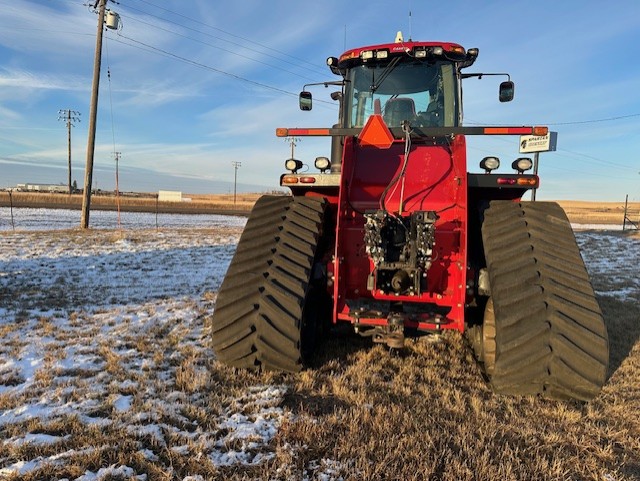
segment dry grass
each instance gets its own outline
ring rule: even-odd
[[[34,459],[74,452],[63,464],[50,464],[18,478],[23,480],[76,478],[87,472],[114,465],[131,467],[136,474],[145,473],[149,480],[183,479],[196,473],[205,479],[236,480],[259,479],[300,480],[318,467],[335,475],[308,479],[393,480],[524,480],[636,480],[640,474],[640,410],[637,383],[631,380],[640,370],[638,347],[631,354],[632,360],[619,367],[600,397],[589,405],[494,396],[484,384],[459,335],[449,333],[436,342],[420,339],[401,354],[366,345],[359,339],[333,339],[327,343],[325,353],[313,369],[298,375],[258,375],[235,371],[213,363],[207,381],[180,379],[181,366],[173,378],[151,384],[157,391],[157,401],[143,399],[142,393],[134,393],[133,408],[144,412],[176,389],[189,393],[199,392],[201,399],[187,401],[181,417],[164,416],[162,433],[126,428],[121,424],[93,426],[73,416],[12,426],[2,432],[8,439],[29,432],[61,437],[59,442],[42,446],[25,444],[0,449],[1,459]],[[282,424],[269,450],[276,456],[257,466],[215,466],[208,458],[197,455],[204,448],[199,442],[172,435],[172,430],[216,429],[216,417],[234,404],[232,399],[254,386],[273,383],[291,386],[283,405],[292,415]],[[111,400],[122,392],[115,391],[98,400],[93,416],[117,419]],[[116,480],[135,479],[125,475],[106,478]]]
[[[142,197],[120,196],[121,210],[161,212],[208,213],[234,211],[249,212],[257,199],[264,194],[258,193],[242,193],[236,195],[235,204],[233,194],[186,194],[182,196],[190,201],[186,202],[160,202],[156,204],[155,194],[142,194]],[[624,214],[624,201],[612,202],[559,201],[572,223],[581,224],[603,224],[622,225]],[[20,192],[12,192],[13,206],[33,207],[80,208],[82,204],[82,195],[74,195]],[[92,195],[92,209],[116,210],[116,200],[114,196]],[[633,222],[640,223],[640,202],[630,202],[628,206],[628,215]],[[0,192],[0,206],[10,206],[8,192]]]
[[[437,343],[425,338],[414,341],[402,355],[378,347],[361,349],[362,341],[333,340],[315,370],[305,372],[294,380],[294,390],[288,398],[288,405],[298,415],[280,430],[279,441],[310,448],[301,450],[301,456],[309,460],[327,456],[349,466],[344,473],[348,479],[429,479],[450,480],[511,479],[515,480],[582,479],[640,479],[640,388],[637,375],[640,364],[640,328],[637,324],[640,308],[601,298],[611,333],[625,333],[612,338],[612,376],[600,397],[588,405],[496,396],[490,392],[459,335],[447,333]]]
[[[618,202],[597,202],[575,201],[557,201],[565,211],[570,221],[577,224],[605,224],[622,225],[624,217],[624,201]],[[634,222],[638,223],[640,220],[640,202],[630,202],[628,205],[628,216]]]
[[[120,206],[123,211],[175,212],[194,213],[206,213],[232,211],[248,212],[261,194],[257,193],[236,194],[235,204],[233,194],[202,195],[198,194],[183,194],[184,202],[157,202],[154,194],[144,194],[140,197],[120,196]],[[79,209],[82,205],[82,195],[76,194],[72,195],[57,193],[59,194],[24,192],[13,192],[11,200],[8,192],[0,192],[0,206],[7,207],[11,205],[15,207],[74,208]],[[111,195],[92,195],[91,200],[92,209],[102,210],[117,210],[116,196]]]

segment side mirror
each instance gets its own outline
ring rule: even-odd
[[[302,91],[299,95],[299,105],[301,110],[306,111],[312,110],[312,96],[311,92],[306,91]]]
[[[499,91],[499,98],[500,102],[508,102],[514,99],[514,83],[511,81],[505,81],[500,84]]]

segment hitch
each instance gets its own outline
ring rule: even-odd
[[[388,324],[385,326],[378,326],[361,332],[356,324],[356,333],[357,333],[364,337],[372,337],[373,343],[386,344],[389,348],[396,349],[402,349],[405,343],[404,326],[404,316],[400,313],[390,313],[388,317]]]

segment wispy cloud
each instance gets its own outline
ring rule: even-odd
[[[0,104],[0,126],[3,128],[8,128],[14,123],[22,118],[22,115],[17,111],[13,109],[7,108]]]
[[[96,23],[92,15],[87,15],[87,10],[80,3],[60,2],[36,2],[29,0],[23,0],[3,5],[2,14],[2,27],[0,31],[0,44],[18,52],[44,54],[44,61],[49,54],[57,59],[63,57],[69,58],[75,55],[83,55],[83,50],[79,41],[79,36],[95,35]]]
[[[9,89],[28,90],[50,90],[89,91],[89,86],[86,78],[70,75],[66,75],[42,73],[20,69],[0,69],[0,87]],[[0,97],[7,97],[7,90]]]
[[[286,127],[301,124],[315,124],[319,126],[332,125],[337,117],[337,103],[329,108],[323,108],[316,106],[312,112],[303,112],[299,110],[297,98],[291,97],[278,96],[268,99],[262,99],[258,102],[249,102],[245,101],[239,104],[231,104],[220,106],[198,116],[199,122],[209,126],[209,135],[214,138],[237,137],[253,137],[258,136],[262,138],[275,136],[275,127]]]

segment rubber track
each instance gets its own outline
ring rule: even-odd
[[[517,203],[509,201],[493,201],[485,212],[482,233],[496,319],[496,337],[497,349],[495,371],[490,377],[494,390],[499,393],[525,395],[538,394],[549,398],[589,400],[598,394],[606,379],[609,355],[608,338],[606,327],[571,227],[564,211],[556,203],[538,202]]]
[[[231,366],[254,369],[270,370],[299,371],[302,367],[301,340],[301,326],[306,296],[318,242],[321,233],[326,202],[323,198],[263,196],[256,203],[250,215],[218,294],[215,310],[210,320],[212,335],[212,344],[218,360]]]

